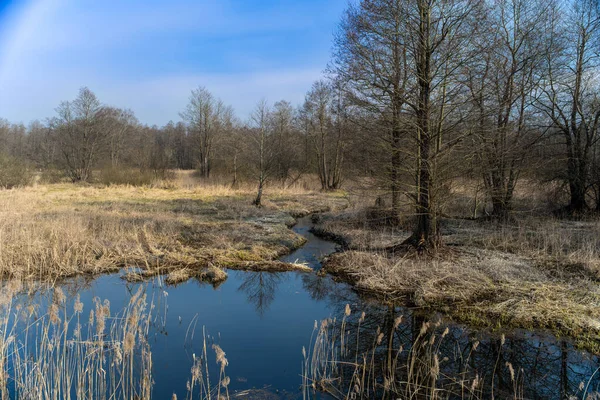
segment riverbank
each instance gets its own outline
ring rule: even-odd
[[[444,220],[442,228],[443,247],[439,252],[418,256],[412,253],[392,254],[382,249],[401,242],[410,233],[393,227],[366,223],[362,211],[349,211],[335,214],[326,214],[319,218],[315,230],[317,234],[336,239],[349,250],[330,256],[324,266],[324,271],[351,284],[358,290],[389,301],[429,310],[442,312],[455,320],[472,326],[496,329],[505,328],[548,329],[557,335],[573,338],[578,346],[596,353],[600,353],[600,262],[599,251],[600,223],[596,221],[566,221],[547,218],[531,218],[508,225],[466,220]]]
[[[95,275],[129,269],[126,279],[138,280],[164,274],[168,283],[179,283],[190,278],[197,278],[217,285],[226,278],[225,269],[262,270],[307,269],[301,265],[272,262],[303,244],[305,240],[288,228],[295,223],[294,217],[345,207],[346,202],[342,195],[334,193],[323,194],[298,188],[283,190],[274,189],[267,192],[263,208],[252,206],[253,188],[232,189],[223,185],[170,185],[151,187],[112,186],[101,187],[66,184],[40,185],[28,188],[0,191],[0,276],[4,279],[39,280],[57,280],[81,274]]]

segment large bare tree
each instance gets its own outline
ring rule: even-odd
[[[198,144],[198,160],[201,177],[209,178],[211,171],[215,141],[218,137],[230,124],[233,112],[231,107],[225,106],[221,100],[216,98],[204,87],[200,87],[192,91],[186,109],[181,113],[181,117],[185,120],[192,134],[197,138]]]
[[[499,2],[487,2],[483,7],[478,32],[478,40],[475,44],[479,57],[470,60],[466,68],[466,78],[472,104],[472,125],[474,143],[486,192],[492,204],[492,217],[507,219],[512,207],[514,191],[532,146],[542,138],[543,131],[535,105],[537,100],[540,74],[545,59],[550,49],[541,32],[548,22],[550,10],[546,1],[507,0]]]
[[[590,169],[592,162],[593,149],[599,139],[598,131],[600,119],[600,110],[598,99],[600,89],[596,77],[599,68],[600,42],[600,6],[597,0],[572,0],[554,6],[552,24],[548,24],[546,31],[547,39],[552,47],[547,56],[547,69],[544,74],[543,101],[538,103],[550,120],[551,126],[562,139],[567,160],[564,177],[568,185],[570,198],[566,210],[570,213],[581,213],[587,209],[586,196],[589,186]]]
[[[52,123],[62,156],[63,165],[66,172],[73,182],[86,181],[90,179],[92,168],[107,137],[103,124],[106,114],[95,94],[87,86],[80,89],[78,97],[72,102],[62,102],[56,110],[58,115]]]
[[[461,68],[470,57],[473,37],[472,15],[480,2],[452,0],[362,0],[358,6],[349,8],[336,41],[336,49],[332,71],[345,81],[355,103],[379,117],[388,135],[384,136],[390,159],[389,180],[392,196],[392,213],[397,216],[400,212],[400,196],[407,193],[416,207],[416,224],[408,243],[421,246],[433,244],[437,226],[433,195],[435,191],[438,160],[457,138],[446,138],[445,134],[457,124],[448,107],[460,91],[458,76]],[[411,169],[412,179],[408,180],[404,172]]]

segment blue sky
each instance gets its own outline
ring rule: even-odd
[[[85,85],[94,91],[103,103],[132,109],[143,123],[162,125],[171,120],[177,120],[192,88],[204,86],[235,108],[239,117],[246,117],[256,102],[263,97],[272,102],[282,99],[300,103],[313,81],[319,78],[329,59],[333,34],[348,0],[19,0],[0,0],[0,117],[16,122],[27,122],[52,116],[58,103],[76,96],[78,88]]]

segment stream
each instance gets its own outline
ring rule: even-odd
[[[112,313],[127,305],[140,285],[150,298],[154,299],[157,317],[150,330],[154,383],[151,394],[157,399],[170,399],[174,392],[179,399],[186,399],[186,384],[189,379],[193,356],[201,351],[203,331],[226,352],[230,394],[239,393],[239,398],[284,399],[301,398],[302,348],[310,346],[315,322],[331,317],[341,321],[347,303],[353,311],[348,321],[349,328],[364,310],[365,315],[361,334],[365,343],[373,343],[380,330],[385,331],[399,315],[403,320],[390,335],[393,347],[410,346],[425,319],[439,321],[438,332],[449,329],[439,351],[446,356],[440,366],[444,376],[463,374],[467,366],[461,364],[462,355],[470,352],[469,363],[470,377],[496,376],[491,383],[499,398],[514,387],[516,381],[523,389],[523,397],[535,399],[561,399],[568,395],[583,396],[582,381],[588,394],[598,389],[600,383],[595,372],[600,365],[599,357],[575,350],[570,343],[547,334],[516,330],[503,337],[483,331],[477,331],[446,321],[438,315],[423,316],[407,308],[380,304],[360,297],[346,284],[333,282],[332,278],[297,272],[276,273],[228,271],[229,278],[218,288],[193,280],[174,287],[163,286],[160,280],[143,283],[127,283],[117,274],[104,276],[91,280],[81,277],[66,282],[63,287],[70,305],[78,292],[85,307],[82,315],[88,314],[94,298],[108,299]],[[299,219],[293,230],[307,238],[307,244],[285,257],[282,261],[306,263],[316,270],[320,268],[320,259],[336,250],[336,244],[318,238],[310,233],[310,217]],[[49,294],[41,292],[22,301],[37,302],[43,307],[49,300]],[[261,396],[252,397],[249,389],[261,389]],[[517,378],[511,378],[508,362]]]

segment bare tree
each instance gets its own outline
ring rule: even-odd
[[[587,209],[586,194],[588,190],[592,151],[599,138],[598,131],[600,119],[600,108],[598,108],[598,96],[600,88],[595,78],[599,67],[600,33],[600,14],[598,0],[575,0],[566,4],[568,10],[555,5],[553,10],[554,19],[547,29],[552,50],[547,54],[547,70],[544,75],[544,85],[543,89],[544,99],[539,105],[549,118],[552,126],[563,141],[567,161],[565,179],[568,184],[570,197],[569,203],[565,210],[571,213],[581,213]]]
[[[336,41],[336,48],[332,70],[346,83],[356,105],[378,117],[384,130],[389,134],[382,137],[390,159],[388,178],[392,196],[392,214],[397,217],[400,213],[400,195],[407,193],[416,206],[417,221],[412,235],[406,242],[420,246],[432,245],[437,227],[433,197],[436,185],[436,171],[440,157],[456,142],[456,138],[446,138],[445,134],[457,127],[460,117],[452,117],[448,105],[459,96],[461,88],[457,78],[460,70],[469,57],[472,24],[469,19],[478,2],[453,0],[363,0],[358,7],[350,6]],[[414,181],[409,180],[404,172],[411,170]]]
[[[431,194],[433,190],[436,160],[441,151],[441,144],[445,112],[444,108],[447,100],[445,88],[450,79],[469,58],[464,49],[469,48],[472,36],[468,19],[477,6],[477,1],[416,0],[415,11],[409,15],[409,30],[415,38],[408,49],[414,60],[414,75],[417,81],[415,101],[410,105],[415,111],[417,137],[418,193],[416,205],[417,222],[410,241],[420,247],[433,244],[434,236],[437,232],[436,216],[431,201]],[[434,123],[432,101],[438,87],[442,90],[437,92],[441,98],[439,107],[441,115],[437,127]],[[453,62],[457,54],[461,55],[458,63]]]
[[[29,159],[33,161],[38,168],[47,169],[53,167],[57,160],[58,150],[52,131],[49,126],[44,124],[39,121],[33,121],[28,128],[28,149]]]
[[[272,135],[269,128],[269,123],[271,116],[271,111],[266,100],[263,99],[259,101],[250,117],[250,126],[247,131],[250,137],[251,143],[250,155],[256,179],[258,184],[256,197],[253,204],[259,207],[262,205],[262,198],[265,184],[272,174],[275,166],[275,159],[273,150]]]
[[[271,123],[274,136],[276,160],[276,175],[284,187],[289,178],[293,167],[297,164],[296,160],[298,152],[293,143],[294,119],[294,110],[291,103],[282,100],[275,103],[271,114]]]
[[[209,179],[211,170],[215,140],[232,115],[232,109],[224,105],[222,101],[215,98],[205,87],[199,87],[191,92],[188,105],[185,110],[181,113],[181,117],[186,121],[191,132],[198,139],[199,159],[199,165],[201,176]]]
[[[403,143],[408,133],[405,115],[408,111],[408,98],[414,79],[409,74],[408,62],[409,58],[407,46],[408,36],[405,23],[409,3],[405,0],[365,0],[356,6],[352,5],[347,10],[335,39],[333,60],[328,70],[345,83],[343,87],[353,102],[378,121],[382,131],[380,136],[374,126],[370,126],[368,137],[371,147],[381,146],[389,156],[389,163],[384,176],[384,184],[388,186],[392,196],[392,213],[396,218],[401,212],[401,197],[406,191],[402,173],[405,161]]]
[[[104,117],[103,109],[99,101],[93,92],[85,87],[80,89],[78,97],[72,102],[62,102],[56,110],[59,115],[51,122],[61,151],[64,169],[73,182],[86,181],[90,178],[92,168],[102,145],[106,139],[106,134],[102,127],[102,121]]]
[[[547,1],[508,0],[487,3],[481,15],[486,24],[479,23],[480,28],[476,50],[480,56],[468,62],[466,78],[472,102],[473,126],[476,154],[480,163],[484,186],[492,205],[492,217],[506,219],[511,211],[514,191],[531,147],[542,138],[543,130],[535,126],[539,121],[535,107],[539,83],[538,77],[549,48],[540,32],[548,21],[549,10]]]
[[[122,160],[123,153],[125,150],[127,142],[138,124],[137,119],[132,111],[128,109],[121,109],[110,107],[106,107],[104,110],[105,121],[104,119],[104,128],[108,137],[108,149],[111,167],[117,167]]]
[[[193,167],[192,153],[191,148],[193,145],[187,133],[185,125],[181,122],[174,123],[171,121],[161,129],[163,134],[169,137],[169,146],[173,152],[172,161],[172,167],[180,169],[192,169]]]
[[[306,98],[302,111],[302,116],[306,120],[307,132],[312,142],[317,161],[317,169],[322,190],[328,190],[337,189],[341,186],[342,178],[343,145],[345,122],[345,117],[342,103],[343,99],[338,98],[331,85],[323,80],[314,83]],[[333,115],[335,110],[337,114]]]
[[[332,102],[331,106],[332,122],[332,127],[330,152],[329,181],[328,186],[332,189],[337,189],[341,187],[344,178],[343,174],[344,170],[345,155],[351,129],[350,124],[350,104],[346,95],[345,84],[342,80],[337,79],[332,82]]]

